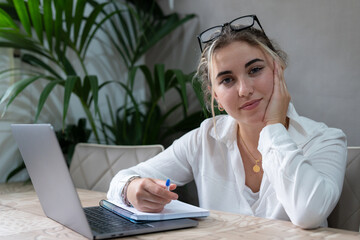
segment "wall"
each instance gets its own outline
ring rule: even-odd
[[[147,57],[147,63],[166,62],[168,68],[180,68],[189,72],[195,70],[200,55],[196,35],[207,28],[224,23],[242,15],[253,14],[257,15],[267,35],[274,40],[288,53],[289,65],[285,72],[285,76],[293,102],[299,114],[325,123],[330,126],[343,129],[348,138],[348,145],[360,145],[360,70],[359,66],[360,58],[360,13],[360,0],[318,0],[314,1],[308,0],[299,1],[295,0],[255,0],[251,1],[239,0],[183,0],[174,2],[174,11],[181,13],[196,13],[198,18],[188,23],[180,30],[154,48]],[[169,11],[169,0],[160,0],[161,5]]]

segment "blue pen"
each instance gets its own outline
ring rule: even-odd
[[[170,179],[167,179],[166,182],[166,188],[169,192],[170,184]]]

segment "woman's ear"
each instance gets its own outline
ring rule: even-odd
[[[211,86],[208,86],[208,89],[211,94],[211,96],[212,94],[217,102],[217,95],[215,91],[213,91]]]

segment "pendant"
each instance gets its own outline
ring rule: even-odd
[[[259,165],[258,164],[259,160],[255,160],[255,165],[253,167],[253,171],[256,173],[260,172],[261,169]]]
[[[260,172],[260,168],[257,164],[253,166],[253,171],[256,173]]]

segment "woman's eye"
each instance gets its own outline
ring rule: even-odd
[[[228,77],[229,78],[225,78],[221,80],[221,84],[229,84],[232,80],[232,79]]]
[[[264,68],[262,67],[255,67],[251,69],[250,68],[249,74],[252,75],[253,75],[259,72]]]

